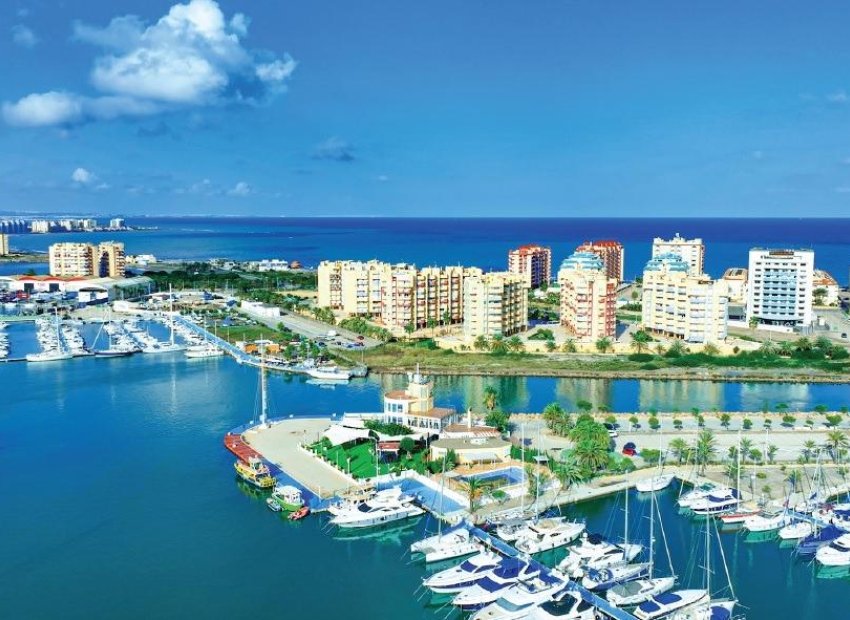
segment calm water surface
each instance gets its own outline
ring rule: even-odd
[[[260,499],[238,485],[232,473],[232,458],[220,444],[224,432],[254,416],[257,373],[226,359],[199,362],[169,355],[107,360],[88,359],[56,364],[0,364],[0,550],[0,616],[12,618],[289,617],[301,613],[316,618],[443,618],[446,612],[413,597],[424,570],[402,558],[407,544],[428,524],[426,519],[366,538],[338,538],[322,529],[322,517],[291,525],[268,511]],[[531,411],[556,398],[567,404],[580,397],[626,409],[672,399],[733,408],[763,401],[840,404],[848,395],[844,386],[766,386],[595,382],[545,379],[441,379],[437,381],[437,401],[458,406],[479,402],[484,385],[495,381],[503,391],[506,409]],[[811,566],[800,564],[775,543],[747,544],[741,536],[722,536],[736,590],[751,620],[844,618],[850,591],[848,579],[815,580]],[[280,415],[376,410],[383,388],[403,384],[403,377],[372,378],[329,390],[277,375],[270,380],[272,411]],[[676,571],[687,585],[701,581],[700,558],[692,551],[704,540],[699,525],[675,513],[673,490],[661,500]],[[623,527],[622,499],[611,498],[570,508],[571,515],[585,517],[593,530],[619,535]],[[631,535],[645,535],[647,502],[634,498],[631,513]],[[15,325],[16,339],[25,340],[25,329]]]

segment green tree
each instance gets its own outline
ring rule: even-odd
[[[432,317],[428,317],[426,323],[426,327],[431,330],[432,337],[435,336],[436,327],[438,326],[438,322],[436,318]]]
[[[612,345],[611,338],[604,337],[599,339],[595,342],[595,346],[597,350],[601,353],[607,353],[611,349]]]
[[[444,310],[441,315],[441,319],[442,325],[449,325],[451,322],[451,314],[449,310]]]
[[[753,423],[751,419],[747,417],[745,417],[742,421],[742,426],[743,430],[747,431],[751,429],[753,425]]]
[[[473,343],[473,349],[480,351],[488,351],[490,347],[488,340],[485,335],[480,335],[476,337]]]
[[[489,487],[485,481],[479,478],[469,478],[460,483],[468,502],[468,510],[470,515],[474,516],[480,506],[480,501]]]
[[[637,416],[633,415],[629,417],[629,421],[632,429],[633,430],[637,429],[639,424],[639,419]]]
[[[568,489],[584,482],[584,474],[581,466],[573,457],[567,457],[559,463],[555,472],[558,479],[561,484],[562,489]],[[562,454],[566,454],[565,450]]]
[[[722,413],[720,416],[720,421],[721,425],[724,429],[728,429],[731,419],[731,415],[727,413]]]
[[[576,402],[576,406],[582,413],[589,413],[593,408],[593,404],[586,400],[579,400]]]
[[[716,454],[716,440],[712,431],[707,429],[699,431],[695,447],[695,451],[696,461],[700,470],[700,475],[704,475],[706,467],[713,459]]]
[[[400,451],[406,453],[408,459],[412,457],[412,454],[416,447],[415,441],[410,437],[407,436],[402,438],[399,445]]]
[[[413,322],[411,322],[404,325],[404,331],[406,335],[408,340],[409,340],[412,335],[415,331],[416,327]]]
[[[801,456],[804,462],[808,463],[813,455],[817,449],[817,443],[813,440],[806,440],[803,445],[801,452]]]
[[[645,330],[639,330],[631,333],[630,335],[632,348],[638,353],[642,353],[653,339]]]
[[[826,444],[831,454],[834,461],[838,463],[839,457],[840,450],[847,449],[850,445],[847,435],[844,431],[837,429],[828,431]]]
[[[557,349],[557,345],[554,340],[547,340],[544,345],[547,352],[551,353],[555,351]]]
[[[703,353],[708,356],[717,356],[720,352],[717,346],[712,343],[706,343],[703,348]]]
[[[766,452],[766,456],[769,462],[769,463],[773,464],[775,462],[775,458],[778,451],[778,447],[774,444],[770,444],[767,448]]]
[[[520,337],[515,335],[507,340],[506,345],[509,351],[513,353],[520,353],[526,348]]]
[[[494,411],[499,404],[499,394],[497,389],[492,386],[486,386],[483,393],[483,405],[487,411]]]
[[[658,417],[654,415],[651,415],[648,419],[648,423],[649,427],[653,430],[658,430],[660,427],[660,422]]]
[[[508,432],[509,426],[509,414],[498,410],[489,411],[485,418],[485,424],[498,429],[502,433]]]
[[[682,437],[676,437],[671,440],[668,445],[668,449],[677,461],[678,464],[681,465],[688,451],[688,444]]]
[[[574,339],[569,338],[562,344],[562,351],[565,353],[576,353],[577,347]]]
[[[755,330],[759,324],[760,320],[755,316],[751,316],[748,321],[748,325],[751,330]]]

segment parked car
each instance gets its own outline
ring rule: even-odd
[[[622,454],[628,456],[634,456],[637,454],[637,450],[636,445],[632,442],[627,442],[622,449]]]
[[[616,424],[604,423],[604,425],[608,432],[609,436],[609,437],[614,438],[618,437],[618,433]]]

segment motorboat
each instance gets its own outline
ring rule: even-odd
[[[95,351],[95,357],[102,358],[107,358],[126,357],[134,354],[137,350],[133,347],[120,345],[116,345],[105,349]]]
[[[595,606],[584,599],[578,592],[571,590],[563,590],[550,601],[542,604],[532,610],[528,617],[533,620],[597,620],[597,610]]]
[[[47,362],[68,360],[74,358],[71,353],[58,349],[52,350],[45,350],[41,352],[32,354],[26,354],[25,359],[29,362]]]
[[[307,368],[305,372],[309,376],[314,379],[325,381],[349,381],[351,377],[351,372],[336,366],[318,366],[311,368]]]
[[[813,527],[812,524],[806,521],[793,521],[780,529],[778,533],[778,537],[783,540],[798,540],[803,539],[811,535],[813,531]]]
[[[846,533],[844,530],[834,525],[829,525],[801,540],[797,545],[795,549],[795,553],[805,558],[809,558],[814,557],[820,548],[831,543]]]
[[[680,496],[677,502],[680,508],[690,508],[695,503],[702,500],[710,495],[713,491],[717,490],[714,486],[708,485],[702,485],[702,486],[694,488]]]
[[[511,542],[515,541],[521,532],[526,528],[527,520],[523,518],[507,519],[496,526],[495,535],[507,542]]]
[[[850,533],[845,533],[840,536],[828,544],[818,549],[815,555],[816,560],[821,564],[825,566],[845,566],[850,565]]]
[[[519,620],[527,618],[535,607],[553,599],[555,595],[561,591],[566,582],[553,576],[545,576],[541,576],[529,581],[523,581],[516,583],[507,589],[497,600],[482,608],[473,615],[470,620]]]
[[[743,523],[743,528],[751,532],[767,532],[777,530],[791,523],[792,519],[788,512],[783,511],[772,514],[758,514],[746,519]]]
[[[568,554],[558,565],[558,569],[571,575],[578,576],[587,570],[598,570],[612,566],[629,563],[639,555],[642,550],[641,544],[616,544],[606,541],[596,534],[592,534],[582,539],[580,544],[569,549]]]
[[[426,562],[434,562],[471,555],[482,550],[482,544],[474,538],[466,528],[459,527],[454,529],[424,538],[411,544],[410,548],[411,554],[421,554]]]
[[[273,488],[275,484],[275,480],[271,475],[269,468],[261,459],[254,457],[249,457],[247,461],[238,460],[234,463],[234,467],[238,476],[243,480],[251,485],[261,489],[269,489]]]
[[[185,353],[186,358],[195,359],[202,359],[222,356],[224,353],[222,349],[214,345],[207,343],[208,344],[194,345],[186,348]]]
[[[549,576],[542,575],[540,565],[517,557],[504,558],[502,563],[491,572],[476,583],[457,594],[452,601],[452,605],[466,611],[476,610],[495,601],[508,589],[517,582],[537,579],[543,582],[564,584],[562,580]]]
[[[423,585],[438,594],[451,594],[460,592],[486,576],[502,562],[504,558],[491,551],[484,551],[467,559],[458,565],[433,574],[423,580]]]
[[[664,577],[641,579],[617,585],[607,591],[606,598],[615,605],[621,607],[637,605],[664,594],[675,586],[676,577]]]
[[[589,590],[596,591],[605,591],[610,589],[617,585],[645,577],[648,573],[650,567],[650,563],[638,563],[636,564],[628,564],[596,570],[588,570],[582,581],[582,586]]]
[[[540,519],[529,523],[518,535],[515,542],[515,547],[519,550],[530,555],[562,547],[576,540],[586,530],[586,524],[577,522],[566,521],[561,517]]]
[[[716,490],[706,497],[691,504],[690,508],[694,514],[701,515],[711,515],[718,514],[729,511],[736,507],[741,501],[739,492],[735,489],[727,488],[728,489]]]
[[[300,489],[290,485],[275,485],[272,495],[266,500],[267,505],[272,511],[277,512],[283,511],[290,512],[296,511],[303,507],[304,503]]]
[[[424,514],[424,510],[414,504],[414,496],[402,494],[400,487],[392,487],[377,493],[371,498],[361,503],[338,512],[330,521],[334,525],[345,528],[360,528],[381,525]]]
[[[675,477],[673,474],[660,474],[655,476],[639,480],[636,484],[636,490],[640,492],[654,492],[662,490],[668,487],[672,482]]]
[[[740,509],[735,511],[719,515],[718,517],[724,525],[736,525],[743,524],[745,520],[753,516],[760,514],[760,509]]]
[[[640,620],[654,620],[668,616],[678,610],[691,606],[708,602],[710,598],[708,592],[702,589],[687,589],[671,592],[662,593],[642,603],[633,611],[633,615]]]

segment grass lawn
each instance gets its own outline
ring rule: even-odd
[[[277,341],[285,337],[282,333],[267,326],[261,325],[237,325],[228,327],[217,327],[218,336],[229,342],[245,341],[246,342],[261,339],[267,339]]]
[[[350,473],[355,478],[370,478],[375,476],[375,467],[374,444],[370,442],[332,446],[323,451],[322,442],[310,445],[310,450],[324,455],[326,460],[330,463],[339,465],[344,471],[348,471],[348,460],[350,456]],[[421,473],[425,471],[424,459],[425,451],[414,452],[411,460],[403,457],[401,462],[405,469],[413,469]],[[379,462],[379,474],[383,475],[392,472],[395,463],[389,463]]]

